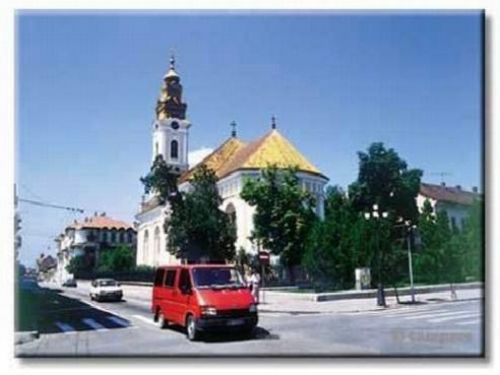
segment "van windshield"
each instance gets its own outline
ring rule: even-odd
[[[193,281],[196,287],[201,288],[238,288],[245,287],[243,280],[239,272],[235,268],[221,267],[202,267],[193,269],[192,273],[193,277]]]
[[[98,282],[99,286],[117,286],[117,282],[114,280],[102,280]]]

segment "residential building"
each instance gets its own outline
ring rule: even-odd
[[[421,183],[420,191],[417,197],[417,205],[420,211],[423,209],[425,200],[429,200],[434,212],[442,211],[446,212],[450,221],[450,226],[459,230],[462,229],[468,216],[468,212],[470,207],[476,199],[481,199],[481,195],[476,187],[469,191],[464,190],[460,185],[454,186],[447,186],[443,183],[439,185],[425,183]]]
[[[119,245],[124,245],[128,246],[135,251],[136,243],[136,232],[132,225],[125,222],[111,218],[104,213],[99,214],[95,212],[94,216],[84,218],[84,220],[80,222],[76,220],[65,228],[64,232],[59,235],[56,239],[57,247],[57,281],[62,282],[74,276],[65,269],[71,259],[76,256],[84,256],[85,260],[90,267],[94,267],[98,264],[98,260],[101,252]]]

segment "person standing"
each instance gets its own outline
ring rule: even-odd
[[[251,292],[254,298],[256,303],[259,303],[259,293],[260,279],[260,275],[255,271],[257,270],[253,269],[249,279],[250,289],[251,287]]]

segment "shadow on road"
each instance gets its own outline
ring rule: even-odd
[[[203,333],[200,341],[207,343],[232,342],[241,341],[264,340],[278,340],[279,336],[271,333],[267,330],[261,327],[256,327],[251,334],[234,331],[221,332],[217,332]],[[185,336],[186,332],[185,328],[178,325],[170,325],[165,329],[177,332]]]
[[[67,333],[81,331],[88,331],[102,329],[113,329],[126,328],[132,325],[130,321],[108,312],[96,308],[80,300],[67,297],[61,294],[62,290],[45,288],[38,288],[35,290],[27,290],[19,289],[16,296],[16,316],[15,327],[16,331],[37,331],[41,334],[59,333],[63,332]]]

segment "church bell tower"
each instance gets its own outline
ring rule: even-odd
[[[170,60],[170,67],[164,77],[160,95],[156,105],[156,115],[153,124],[153,151],[152,160],[154,161],[158,155],[162,155],[167,165],[171,167],[172,171],[180,174],[188,169],[188,131],[191,124],[186,118],[186,114],[187,104],[182,102],[182,86],[180,83],[180,78],[175,69],[175,59],[173,55]]]

